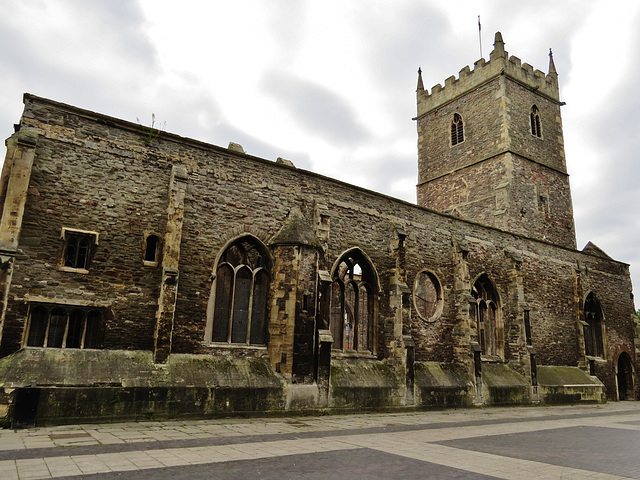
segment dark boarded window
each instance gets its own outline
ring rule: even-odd
[[[462,117],[456,113],[453,118],[450,129],[451,133],[451,145],[453,146],[463,142],[464,140],[464,127]]]
[[[218,263],[213,291],[215,296],[214,303],[213,326],[211,341],[216,342],[241,344],[262,345],[266,343],[267,321],[267,301],[270,279],[270,260],[265,247],[257,240],[252,237],[243,237],[232,244],[223,252]]]
[[[30,311],[26,341],[26,346],[56,348],[70,348],[75,349],[84,348],[101,349],[103,334],[104,312],[103,308],[33,303],[30,307]]]

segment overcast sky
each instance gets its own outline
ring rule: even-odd
[[[633,0],[538,0],[530,3],[511,0],[351,0],[183,0],[179,2],[159,0],[0,0],[0,136],[6,139],[21,116],[23,91],[117,117],[150,125],[152,113],[166,131],[226,147],[230,141],[242,144],[247,153],[273,160],[280,156],[292,160],[297,166],[415,203],[417,170],[415,93],[418,67],[422,68],[427,89],[480,58],[477,18],[481,14],[483,57],[488,58],[496,31],[502,32],[507,52],[547,73],[548,51],[552,47],[559,76],[567,163],[570,174],[579,249],[591,240],[612,257],[631,264],[640,306],[640,213],[640,130],[640,2]]]

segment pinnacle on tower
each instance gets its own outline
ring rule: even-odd
[[[418,70],[418,76],[417,91],[420,92],[424,91],[424,87],[422,77],[422,71],[420,67]]]
[[[494,46],[494,50],[491,52],[490,57],[491,59],[498,58],[506,58],[506,53],[504,47],[504,42],[501,34],[498,30],[495,35]]]
[[[553,58],[553,53],[551,47],[549,50],[549,74],[557,75],[557,73]]]

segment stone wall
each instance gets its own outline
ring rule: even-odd
[[[538,365],[586,366],[580,323],[582,303],[588,290],[596,293],[605,313],[606,357],[598,373],[611,399],[616,397],[614,352],[627,349],[637,368],[631,319],[633,308],[628,266],[592,252],[581,252],[449,216],[283,164],[160,132],[150,137],[146,128],[28,95],[20,128],[33,128],[38,134],[35,156],[1,338],[0,351],[4,357],[23,347],[30,301],[102,306],[108,310],[102,347],[106,350],[141,350],[159,353],[156,335],[161,289],[168,279],[163,257],[154,265],[144,264],[144,235],[157,234],[177,261],[175,310],[165,324],[171,333],[167,346],[171,353],[236,358],[265,358],[286,382],[313,383],[316,334],[326,320],[317,315],[319,277],[334,271],[336,261],[346,250],[357,247],[371,260],[379,284],[375,286],[375,349],[353,354],[353,362],[387,382],[378,393],[370,393],[370,406],[402,403],[406,363],[404,333],[415,343],[415,361],[462,365],[469,375],[473,372],[472,342],[477,340],[477,326],[468,309],[471,285],[483,273],[494,282],[500,301],[505,343],[503,362],[524,378],[530,378],[528,353],[524,337],[523,311],[530,311],[532,342]],[[204,335],[212,319],[210,299],[218,258],[227,244],[242,235],[249,235],[269,245],[274,264],[269,304],[270,338],[265,346],[214,344]],[[100,236],[87,274],[61,270],[63,227],[97,232]],[[431,271],[441,284],[443,306],[438,318],[424,319],[417,314],[410,295],[417,275],[424,270]],[[319,245],[278,243],[273,240],[295,213],[316,237]],[[171,169],[184,169],[184,217],[171,221]],[[341,383],[333,385],[332,395],[346,407],[358,396]],[[337,358],[331,374],[349,363],[349,358]],[[176,228],[180,228],[179,242],[174,241]]]

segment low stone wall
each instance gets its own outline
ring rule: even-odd
[[[266,360],[258,358],[239,358],[187,355],[172,355],[166,365],[154,365],[151,352],[104,351],[41,349],[24,349],[0,360],[0,401],[3,405],[5,423],[30,424],[72,423],[79,421],[105,421],[187,417],[204,417],[219,414],[246,414],[284,410],[286,400],[285,383]]]
[[[350,409],[357,410],[401,406],[404,402],[406,388],[403,381],[389,365],[374,359],[351,358],[332,359],[331,366],[329,400],[330,406],[337,409]]]
[[[474,387],[473,379],[469,375],[463,365],[433,362],[416,362],[415,367],[415,402],[417,406],[440,407],[463,407],[472,405]]]
[[[531,402],[531,387],[526,378],[505,364],[499,363],[486,363],[482,365],[482,396],[484,405],[505,405],[526,404]]]
[[[589,375],[585,372],[577,367],[559,366],[538,366],[538,393],[541,402],[546,404],[573,403],[587,402],[602,403],[606,402],[606,397],[605,388],[602,382],[595,377]]]

